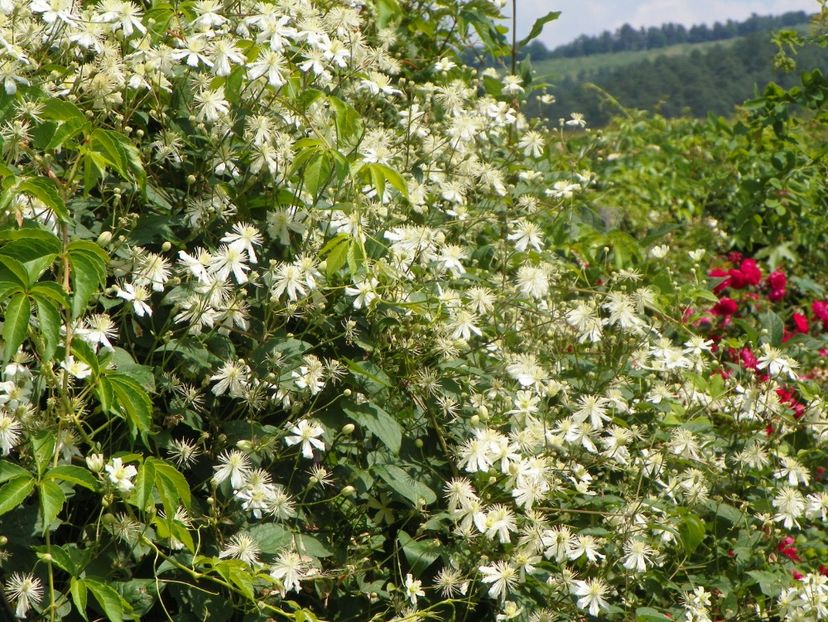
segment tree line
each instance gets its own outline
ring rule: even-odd
[[[727,116],[732,114],[735,106],[757,95],[771,80],[787,88],[797,82],[798,76],[775,70],[772,62],[777,50],[767,33],[755,33],[726,46],[720,45],[679,56],[660,55],[654,59],[615,68],[607,68],[566,78],[553,84],[551,90],[557,101],[553,106],[540,108],[536,99],[530,105],[530,113],[551,117],[566,116],[573,111],[582,112],[592,126],[605,125],[617,110],[599,90],[592,88],[593,84],[612,96],[624,107],[656,111],[668,117],[687,115],[701,117],[710,113]],[[801,49],[798,59],[801,65],[828,71],[828,50],[816,46]]]
[[[550,50],[541,41],[535,40],[524,48],[523,57],[530,57],[534,61],[550,58],[571,58],[598,54],[655,49],[683,43],[698,43],[724,40],[782,28],[787,28],[806,23],[810,16],[804,11],[791,11],[778,16],[762,16],[755,14],[743,21],[728,20],[724,23],[716,21],[712,26],[700,24],[687,27],[681,24],[669,23],[656,27],[636,28],[629,24],[625,24],[613,32],[605,31],[595,36],[581,35],[573,41]]]

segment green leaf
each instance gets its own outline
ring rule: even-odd
[[[558,19],[561,15],[561,11],[551,11],[535,21],[528,35],[517,43],[519,48],[524,46],[540,35],[545,25],[548,23]]]
[[[58,465],[46,472],[43,479],[62,481],[82,486],[92,491],[97,491],[99,488],[99,483],[95,476],[88,470],[78,466],[70,465]]]
[[[96,128],[91,134],[89,140],[89,149],[98,155],[125,180],[130,181],[134,178],[137,183],[143,187],[146,177],[137,148],[133,145],[127,136],[115,131]]]
[[[19,477],[30,476],[30,472],[18,465],[6,460],[0,460],[0,484]]]
[[[777,346],[781,344],[784,332],[784,324],[780,317],[773,311],[766,311],[760,315],[761,326],[766,333],[769,340],[770,345]]]
[[[78,579],[73,576],[70,580],[70,591],[73,602],[78,612],[83,618],[83,619],[89,621],[86,613],[88,592],[84,581]]]
[[[72,317],[76,318],[83,314],[89,300],[99,287],[104,287],[106,280],[106,263],[100,259],[97,255],[82,249],[74,249],[70,248],[68,253],[71,269],[72,285],[74,292],[72,299]]]
[[[398,466],[390,464],[375,465],[374,470],[391,488],[403,497],[410,501],[415,506],[419,504],[421,500],[427,505],[434,503],[437,499],[436,495],[432,489],[425,484],[416,480],[407,472]]]
[[[39,486],[39,495],[41,516],[42,520],[44,533],[48,530],[50,525],[54,522],[62,509],[66,499],[64,492],[58,484],[51,480],[43,480]]]
[[[18,185],[17,190],[38,199],[52,211],[61,222],[68,222],[70,219],[70,215],[63,200],[60,196],[54,183],[49,178],[29,178]]]
[[[163,504],[167,516],[173,516],[180,504],[189,510],[191,502],[191,494],[188,482],[184,476],[172,466],[161,460],[150,458],[147,461],[152,463],[155,471],[155,485]]]
[[[108,374],[106,377],[110,384],[115,402],[130,425],[132,432],[146,433],[150,431],[152,422],[152,402],[141,384],[123,374],[117,372]]]
[[[679,530],[683,546],[686,553],[689,556],[698,548],[705,536],[705,524],[699,517],[689,512],[684,518]]]
[[[145,511],[154,504],[152,492],[155,485],[156,474],[154,465],[152,460],[146,460],[139,469],[135,482],[135,487],[131,496],[131,502],[135,504],[139,509]]]
[[[39,328],[44,340],[44,350],[42,354],[43,359],[47,361],[52,359],[60,343],[60,339],[61,319],[59,309],[51,300],[47,300],[37,294],[33,294],[37,310],[37,317]]]
[[[47,559],[47,555],[51,556],[51,561],[60,568],[72,576],[76,575],[78,571],[74,561],[66,550],[61,546],[53,544],[49,546],[38,546],[33,548],[39,559],[43,560]]]
[[[635,615],[636,615],[635,622],[669,622],[673,619],[655,609],[648,607],[641,607],[636,609]]]
[[[400,450],[402,437],[402,427],[391,415],[378,406],[370,402],[359,404],[349,401],[342,406],[345,414],[358,424],[369,431],[375,436],[390,450],[396,455]]]
[[[773,598],[777,597],[788,584],[790,580],[787,574],[783,575],[772,572],[756,570],[757,571],[749,571],[747,574],[754,579],[759,586],[762,593],[767,596]]]
[[[123,622],[124,616],[124,601],[115,589],[107,584],[91,579],[84,579],[84,583],[92,593],[99,605],[110,622]]]
[[[22,476],[11,480],[0,489],[0,515],[5,514],[19,507],[35,488],[35,480],[27,472],[26,476]]]
[[[30,282],[28,272],[21,262],[11,257],[0,254],[0,265],[3,269],[3,282],[15,280],[24,288],[29,288]]]
[[[442,549],[442,545],[439,540],[435,539],[415,540],[404,531],[400,531],[398,537],[398,542],[410,566],[413,573],[417,576],[421,575],[440,555]]]
[[[88,121],[82,110],[73,103],[65,99],[61,99],[53,97],[46,100],[43,104],[41,115],[45,120],[62,122],[75,121]]]
[[[47,430],[43,430],[34,433],[31,437],[30,442],[35,460],[36,467],[39,475],[42,475],[53,459],[56,443],[55,435]]]
[[[27,295],[21,292],[12,297],[7,307],[4,319],[3,334],[3,338],[5,342],[4,353],[4,360],[8,362],[18,349],[23,342],[27,333],[31,311],[31,306]]]
[[[269,555],[274,555],[292,544],[293,540],[293,536],[291,532],[278,524],[272,523],[266,523],[253,526],[247,530],[248,535],[256,541],[262,553]]]

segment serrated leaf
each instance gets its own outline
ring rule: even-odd
[[[5,514],[19,507],[31,493],[34,489],[35,485],[35,480],[27,472],[26,476],[22,476],[11,480],[0,489],[0,515]]]
[[[3,332],[4,346],[4,360],[8,362],[18,349],[23,342],[27,334],[31,311],[31,307],[29,299],[27,295],[21,292],[13,296],[7,306],[4,318]]]

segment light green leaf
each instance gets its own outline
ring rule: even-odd
[[[252,527],[248,529],[248,535],[256,541],[262,553],[273,555],[278,553],[283,549],[291,545],[293,541],[292,533],[280,525],[273,523],[264,523]]]
[[[54,522],[62,509],[66,499],[64,492],[58,484],[51,480],[43,480],[39,486],[39,491],[40,509],[44,533],[48,530],[50,525]]]
[[[86,613],[88,592],[84,581],[78,579],[73,576],[70,581],[70,591],[73,602],[78,612],[83,618],[83,619],[89,621]]]
[[[688,556],[692,554],[698,547],[704,538],[705,534],[705,523],[697,516],[689,512],[684,518],[679,530],[685,551]]]
[[[19,477],[30,476],[30,472],[18,465],[6,460],[0,460],[0,484]]]
[[[46,472],[43,479],[62,481],[82,486],[92,491],[97,491],[99,488],[99,483],[95,476],[88,470],[78,466],[70,465],[59,465]]]
[[[32,434],[30,441],[37,468],[38,474],[42,474],[50,464],[53,458],[56,444],[56,439],[54,434],[47,430],[42,430]]]
[[[11,480],[0,489],[0,515],[5,514],[19,507],[31,493],[34,489],[35,485],[35,480],[27,472],[26,476],[22,476]]]
[[[155,485],[156,474],[154,465],[152,460],[147,460],[140,466],[135,482],[135,486],[131,498],[131,502],[135,504],[139,509],[145,511],[154,504],[152,492]]]

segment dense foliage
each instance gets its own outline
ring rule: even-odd
[[[0,255],[3,363],[0,387],[0,576],[6,618],[61,620],[555,620],[823,619],[827,616],[825,443],[828,414],[823,399],[828,299],[809,268],[819,265],[826,178],[818,140],[827,83],[819,72],[807,73],[800,89],[771,88],[740,123],[685,124],[637,115],[598,135],[551,132],[519,111],[529,81],[463,66],[457,53],[474,39],[496,52],[508,49],[496,2],[326,0],[157,2],[144,8],[127,0],[10,2],[0,3],[3,60]],[[563,128],[584,127],[584,117],[565,110]],[[806,125],[793,113],[812,109]]]

